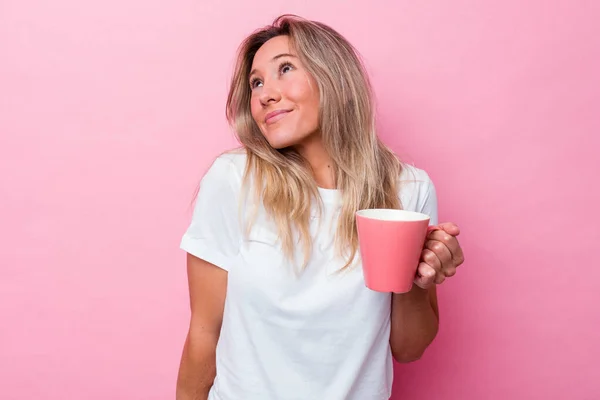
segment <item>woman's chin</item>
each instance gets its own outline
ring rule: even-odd
[[[271,147],[276,150],[280,150],[293,146],[293,144],[281,143],[277,142],[273,143],[274,142],[269,142]]]
[[[266,138],[271,147],[275,149],[281,149],[292,146],[297,143],[293,140],[289,138],[283,137],[283,135],[278,135],[274,133],[266,135],[265,136]]]

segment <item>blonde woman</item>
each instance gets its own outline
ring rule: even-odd
[[[430,214],[432,224],[437,224],[437,200],[434,186],[425,171],[404,164],[377,138],[369,81],[354,48],[338,33],[324,24],[290,16],[281,16],[270,26],[252,34],[242,43],[227,102],[227,115],[243,147],[218,156],[202,180],[191,223],[180,245],[188,253],[187,266],[191,306],[191,322],[183,351],[177,385],[177,399],[244,400],[382,400],[391,397],[393,359],[404,363],[419,359],[438,332],[438,310],[435,286],[454,273],[463,260],[456,224],[446,223],[428,236],[412,290],[405,294],[380,293],[366,289],[357,252],[356,210],[367,208],[401,208]]]

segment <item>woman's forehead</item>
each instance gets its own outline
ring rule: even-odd
[[[274,61],[282,56],[289,55],[293,55],[294,53],[290,47],[289,38],[283,35],[282,36],[278,36],[271,39],[266,42],[259,48],[254,57],[252,67],[255,68],[269,63]]]

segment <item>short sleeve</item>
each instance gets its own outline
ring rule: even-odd
[[[436,191],[435,186],[428,175],[426,181],[422,184],[425,186],[424,190],[420,193],[418,205],[418,211],[422,213],[430,216],[430,225],[438,225],[438,204],[437,195]]]
[[[241,178],[232,161],[222,156],[217,158],[202,179],[197,197],[191,222],[181,241],[180,247],[187,252],[221,268],[228,271],[234,264],[240,249],[241,235],[238,214],[238,206]]]

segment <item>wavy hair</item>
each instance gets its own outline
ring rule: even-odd
[[[252,117],[250,107],[251,90],[248,79],[255,54],[263,44],[274,37],[285,35],[301,61],[317,83],[320,97],[319,128],[325,148],[332,160],[336,189],[341,191],[342,203],[335,241],[338,254],[346,260],[345,268],[352,264],[358,249],[358,239],[355,217],[356,211],[367,208],[402,208],[398,194],[398,181],[402,168],[401,162],[391,150],[381,142],[376,132],[374,103],[371,86],[358,52],[342,35],[323,23],[307,20],[294,15],[281,15],[270,25],[251,34],[240,45],[226,105],[226,116],[238,139],[248,154],[244,184],[247,189],[251,178],[255,185],[254,193],[278,227],[284,253],[292,261],[297,242],[304,248],[304,266],[306,266],[312,247],[309,225],[312,201],[317,200],[321,207],[318,189],[308,164],[294,148],[275,149],[270,146]],[[295,237],[295,227],[299,235]]]

